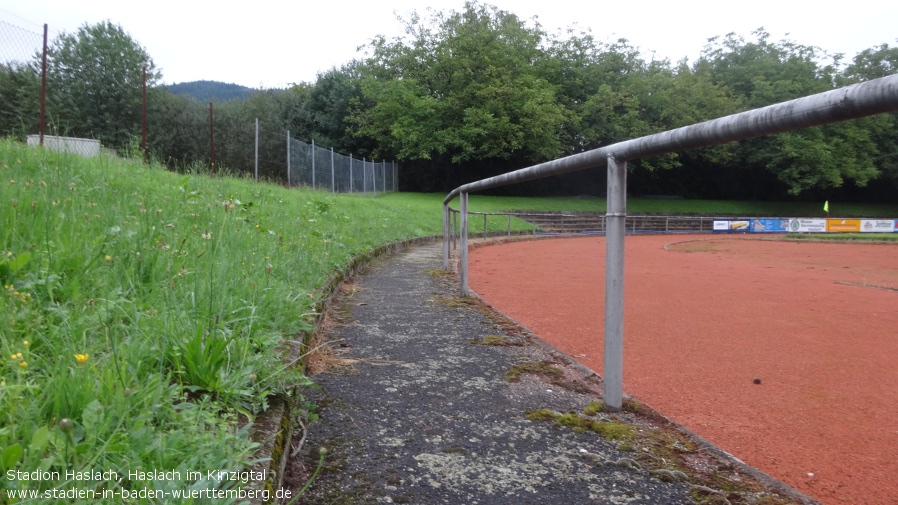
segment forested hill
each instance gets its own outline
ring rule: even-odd
[[[165,87],[172,93],[191,96],[202,102],[216,101],[218,102],[236,99],[244,99],[251,95],[254,90],[250,88],[236,84],[202,80],[197,81],[172,84]]]

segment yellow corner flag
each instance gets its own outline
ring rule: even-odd
[[[828,201],[825,201],[823,208],[823,209],[825,212],[829,212],[829,208]]]

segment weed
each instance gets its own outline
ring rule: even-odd
[[[523,374],[528,373],[537,375],[552,379],[559,379],[563,377],[563,372],[546,361],[540,362],[525,362],[513,365],[505,375],[506,382],[518,382]]]
[[[505,337],[500,335],[486,335],[479,339],[472,339],[468,342],[475,345],[494,346],[522,346],[523,344],[519,342],[512,341]]]
[[[592,401],[583,409],[583,414],[589,416],[594,416],[604,411],[605,410],[604,403],[600,402]]]

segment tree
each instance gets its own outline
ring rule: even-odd
[[[147,73],[147,86],[153,86],[161,77],[147,51],[119,26],[106,21],[93,25],[82,25],[75,34],[62,34],[54,40],[48,51],[48,97],[51,101],[51,118],[56,118],[56,128],[60,133],[99,139],[103,144],[119,149],[126,149],[132,137],[140,133],[143,68]]]
[[[14,63],[0,64],[0,136],[14,136],[22,140],[26,135],[38,132],[39,128],[40,94],[40,72],[32,65]]]
[[[449,171],[462,164],[487,166],[493,161],[510,160],[535,162],[556,157],[564,151],[559,134],[569,114],[556,100],[556,88],[537,71],[545,58],[541,46],[544,35],[539,26],[531,27],[509,12],[468,1],[461,12],[433,13],[428,21],[414,15],[405,21],[406,37],[388,41],[381,36],[372,42],[361,84],[363,99],[358,101],[351,117],[357,136],[373,139],[379,147],[374,156],[394,156],[401,160],[429,160]]]
[[[362,76],[362,62],[355,61],[319,74],[310,92],[307,104],[307,110],[316,141],[324,145],[332,145],[336,151],[351,152],[369,156],[374,146],[360,142],[364,139],[354,139],[349,121],[353,104],[359,103],[362,98],[361,80]]]
[[[898,113],[880,115],[865,119],[864,124],[872,133],[873,142],[877,145],[877,153],[874,163],[893,183],[893,190],[898,187],[898,130]],[[874,48],[867,49],[858,54],[842,73],[843,85],[875,79],[898,73],[898,47],[891,47],[887,44],[882,44]]]
[[[770,171],[785,185],[791,195],[798,195],[811,189],[824,190],[841,187],[847,180],[862,188],[880,173],[874,163],[876,148],[866,121],[862,120],[805,129],[739,143],[730,168],[737,171]],[[836,86],[839,55],[831,58],[819,48],[801,45],[787,40],[773,43],[763,28],[753,32],[758,40],[746,42],[744,38],[730,34],[722,39],[712,39],[696,64],[697,71],[708,72],[714,82],[728,88],[742,104],[742,109],[751,109],[830,90]],[[772,196],[756,193],[751,197],[764,198]],[[761,181],[762,176],[746,178]]]
[[[177,95],[165,88],[157,86],[148,90],[147,105],[148,136],[147,147],[152,156],[171,169],[188,167],[197,162],[207,165],[209,156],[209,123],[208,106],[187,95]]]

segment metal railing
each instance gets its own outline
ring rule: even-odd
[[[513,232],[512,227],[512,217],[530,224],[529,235],[555,235],[604,234],[606,227],[606,215],[601,213],[580,212],[576,213],[549,213],[518,211],[477,212],[469,210],[468,215],[483,216],[483,224],[478,231],[471,230],[469,219],[469,234],[478,233],[483,237],[500,235],[511,236]],[[713,232],[714,221],[723,219],[732,220],[750,220],[750,217],[675,216],[657,215],[627,215],[625,225],[626,231],[631,234],[644,233],[700,233]],[[449,207],[450,217],[450,249],[455,251],[460,237],[460,230],[458,224],[459,210]],[[488,227],[488,219],[492,216],[506,217],[504,230],[497,230],[495,223]],[[516,233],[527,234],[529,230],[519,229]]]
[[[605,331],[604,335],[603,402],[608,409],[618,410],[622,407],[624,246],[626,218],[626,161],[680,151],[715,145],[878,114],[898,111],[898,74],[842,88],[619,143],[463,185],[450,192],[443,201],[444,240],[443,245],[443,267],[449,269],[449,204],[457,195],[460,199],[460,236],[459,269],[462,296],[468,295],[468,193],[598,167],[607,167],[606,256]]]

